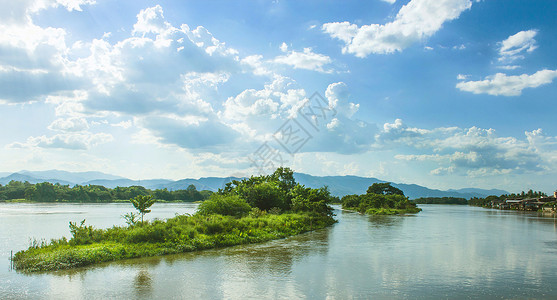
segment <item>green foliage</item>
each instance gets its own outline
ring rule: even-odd
[[[152,211],[148,209],[157,201],[151,196],[138,195],[134,198],[130,199],[130,201],[134,207],[138,210],[141,215],[141,221],[143,224],[143,219],[145,214],[150,212]]]
[[[348,195],[343,197],[341,201],[343,208],[357,211],[361,213],[374,214],[389,214],[416,213],[422,210],[416,207],[416,204],[403,195],[401,191],[390,186],[390,184],[378,184],[374,183],[368,190],[368,193],[361,195]]]
[[[208,191],[203,191],[199,192],[192,184],[186,190],[179,190],[169,191],[166,189],[159,189],[152,191],[141,186],[119,187],[111,189],[98,185],[75,185],[73,188],[67,185],[53,184],[47,182],[34,184],[27,182],[11,181],[9,184],[4,186],[0,185],[0,201],[23,199],[34,202],[87,202],[104,203],[133,198],[139,195],[147,196],[152,195],[155,199],[169,201],[177,201],[190,202],[201,201],[208,198],[212,192]]]
[[[294,178],[292,169],[280,167],[273,174],[266,176],[255,176],[239,181],[236,180],[226,184],[225,188],[217,192],[222,195],[236,195],[245,200],[252,208],[256,208],[262,211],[273,212],[274,215],[285,211],[304,212],[310,212],[327,216],[332,216],[333,209],[328,205],[339,198],[331,196],[327,187],[316,189],[307,188],[297,183]]]
[[[366,194],[371,194],[392,195],[400,195],[404,196],[404,195],[403,191],[395,187],[391,186],[391,183],[373,183],[367,190]]]
[[[8,184],[4,186],[0,185],[0,200],[4,200],[21,199],[25,198],[26,192],[26,191],[32,187],[34,186],[28,182],[27,181],[23,183],[18,181],[11,180]]]
[[[213,215],[179,215],[165,221],[156,221],[139,226],[123,227],[114,227],[106,229],[95,229],[89,226],[85,226],[83,221],[80,225],[72,223],[73,237],[69,243],[64,243],[64,239],[57,240],[50,243],[40,242],[26,250],[15,253],[13,262],[16,269],[24,271],[40,271],[64,269],[84,266],[102,262],[131,258],[152,256],[177,253],[251,243],[257,243],[289,236],[328,226],[334,223],[334,219],[327,217],[318,217],[314,215],[305,213],[276,215],[264,213],[257,217],[236,218],[231,216]]]
[[[422,197],[412,200],[412,201],[417,204],[446,204],[463,205],[467,205],[469,201],[464,198],[450,197]]]
[[[198,208],[198,214],[203,215],[217,214],[237,217],[241,217],[246,215],[251,211],[251,207],[245,200],[241,198],[237,195],[229,195],[213,194],[209,199],[201,203]]]
[[[123,217],[125,221],[128,226],[135,226],[139,221],[139,214],[136,214],[132,212],[122,215],[122,219]]]
[[[327,187],[324,187],[317,189],[306,188],[302,186],[298,185],[293,188],[291,193],[293,197],[292,202],[292,210],[295,212],[311,212],[317,214],[328,216],[333,216],[332,208],[328,205],[333,199]]]
[[[89,244],[100,241],[101,237],[100,231],[95,229],[91,226],[85,226],[85,219],[81,221],[79,227],[76,222],[69,222],[69,226],[72,237],[69,242],[70,245],[84,245]]]

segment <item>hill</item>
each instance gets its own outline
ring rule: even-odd
[[[5,185],[12,180],[19,181],[27,181],[31,183],[48,182],[72,186],[76,184],[85,185],[100,185],[110,188],[138,185],[151,189],[163,189],[174,190],[185,189],[192,184],[199,190],[207,190],[215,192],[220,188],[224,187],[227,182],[242,179],[237,177],[207,177],[196,179],[184,179],[175,181],[164,179],[155,179],[138,181],[99,172],[71,172],[55,170],[47,171],[22,171],[0,178],[0,184]],[[340,196],[365,193],[368,187],[374,183],[387,182],[379,179],[355,176],[314,176],[302,173],[295,173],[294,176],[297,182],[312,188],[318,188],[326,185],[334,196]],[[412,199],[423,197],[457,197],[469,199],[473,197],[483,197],[494,195],[509,194],[505,190],[471,188],[443,190],[433,189],[414,184],[394,183],[392,185],[402,190],[406,195]]]

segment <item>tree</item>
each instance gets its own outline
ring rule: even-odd
[[[137,195],[135,198],[131,198],[130,201],[133,205],[141,214],[141,221],[143,224],[144,215],[152,211],[148,209],[148,208],[153,205],[156,201],[156,199],[153,199],[152,196]]]
[[[403,191],[395,187],[391,186],[391,183],[374,183],[367,189],[367,194],[371,194],[392,195],[400,195],[404,196],[404,195]]]

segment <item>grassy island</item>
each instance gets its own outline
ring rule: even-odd
[[[333,218],[332,208],[327,204],[334,200],[326,187],[318,189],[307,188],[295,182],[292,171],[287,168],[280,168],[271,175],[254,177],[229,183],[226,187],[200,204],[198,211],[195,215],[182,215],[163,221],[142,222],[133,218],[126,218],[129,226],[98,229],[85,225],[85,220],[80,224],[70,223],[71,239],[62,238],[46,243],[35,243],[26,250],[15,253],[13,260],[14,266],[17,270],[33,272],[65,269],[85,266],[93,264],[130,258],[144,257],[178,253],[237,245],[262,242],[286,237],[326,227],[336,222]]]
[[[360,195],[348,195],[343,197],[341,201],[343,209],[352,210],[367,214],[378,215],[390,215],[416,213],[422,211],[414,203],[404,196],[404,193],[399,189],[390,185],[390,183],[375,183],[367,189],[366,194]]]

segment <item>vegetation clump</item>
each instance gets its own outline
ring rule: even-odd
[[[336,222],[333,218],[332,208],[327,204],[334,200],[327,188],[311,189],[297,184],[294,180],[292,170],[285,168],[280,168],[271,175],[255,177],[233,182],[201,204],[196,215],[180,215],[164,221],[138,222],[136,214],[128,214],[124,216],[129,226],[98,229],[85,225],[85,219],[79,224],[70,222],[71,240],[64,238],[46,243],[34,243],[26,250],[16,253],[13,260],[14,266],[17,270],[30,271],[40,271],[64,269],[85,266],[97,263],[130,258],[143,257],[178,253],[243,244],[262,242],[294,235],[328,226]]]
[[[422,210],[414,203],[404,196],[404,193],[399,189],[390,185],[390,183],[375,183],[369,187],[366,194],[360,195],[348,195],[343,197],[341,201],[344,209],[354,210],[361,213],[372,214],[389,215],[413,213],[417,213]]]
[[[464,198],[452,197],[423,197],[411,200],[413,202],[417,204],[442,204],[461,205],[468,205],[468,200]]]

